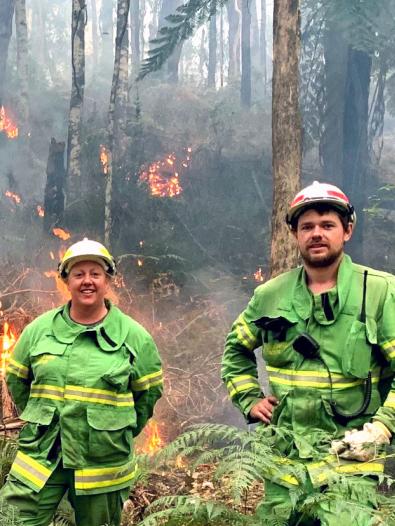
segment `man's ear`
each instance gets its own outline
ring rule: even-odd
[[[353,223],[349,222],[348,225],[347,229],[345,230],[344,237],[344,241],[347,242],[351,239],[353,231],[353,227],[354,227]]]

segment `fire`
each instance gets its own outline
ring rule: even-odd
[[[58,228],[53,228],[52,233],[53,231],[53,234],[63,240],[66,240],[70,238],[71,236],[71,234],[65,230],[57,227]]]
[[[14,346],[16,342],[17,338],[15,334],[7,322],[5,322],[3,328],[3,335],[0,336],[0,376],[4,376],[6,368]]]
[[[174,197],[180,195],[183,190],[179,180],[179,176],[181,172],[189,167],[191,148],[187,147],[187,154],[185,159],[178,159],[174,153],[168,154],[162,159],[152,163],[139,174],[139,182],[144,182],[148,184],[151,196],[156,197]]]
[[[56,283],[57,290],[62,299],[62,302],[67,302],[70,298],[70,294],[67,287],[66,283],[60,278],[57,271],[52,270],[50,271],[45,271],[44,274],[47,278],[54,278]]]
[[[17,194],[8,190],[6,191],[5,192],[5,196],[12,200],[13,201],[17,204],[20,204],[21,202],[21,197]]]
[[[100,145],[99,150],[99,157],[100,163],[102,166],[103,172],[106,176],[108,173],[108,160],[109,162],[108,156],[108,152],[107,148],[103,145]]]
[[[254,274],[254,279],[258,282],[264,282],[265,279],[264,274],[261,267],[258,267],[257,271]]]
[[[143,453],[150,455],[155,454],[159,449],[163,447],[164,443],[163,439],[161,438],[158,424],[154,420],[150,420],[144,430],[146,437],[145,441],[141,449]]]
[[[7,136],[9,139],[13,139],[17,138],[19,133],[18,128],[13,122],[11,118],[8,113],[6,113],[4,106],[0,106],[0,132],[4,132]]]
[[[137,258],[137,265],[140,267],[144,266],[143,265],[143,260],[139,258],[138,260]]]
[[[184,468],[187,466],[187,462],[184,456],[182,455],[177,455],[175,462],[175,467],[178,468]]]
[[[44,208],[40,205],[37,205],[36,209],[37,211],[38,216],[40,217],[44,217],[45,213],[45,212]]]

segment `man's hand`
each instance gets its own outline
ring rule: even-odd
[[[267,424],[271,422],[273,411],[278,404],[279,403],[276,397],[272,396],[268,396],[261,400],[251,408],[249,415],[253,418],[261,421]]]
[[[332,441],[330,451],[331,454],[335,454],[342,458],[366,462],[371,460],[375,457],[377,446],[390,443],[391,433],[382,422],[376,421],[372,423],[365,423],[362,430],[354,429],[350,431],[346,431],[343,439]]]

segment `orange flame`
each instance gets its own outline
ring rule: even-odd
[[[4,106],[0,106],[0,132],[2,132],[6,133],[7,137],[10,139],[14,139],[18,136],[19,132],[18,128],[13,122],[11,118],[6,112]]]
[[[254,274],[254,279],[258,282],[264,282],[265,279],[264,274],[261,267],[258,267],[257,271]]]
[[[140,267],[144,266],[143,265],[143,260],[141,259],[137,259],[137,265]]]
[[[187,462],[184,456],[182,455],[177,455],[175,462],[175,467],[178,468],[184,468],[187,466]]]
[[[100,163],[102,166],[103,172],[106,176],[108,173],[108,160],[109,162],[108,156],[108,152],[107,148],[103,145],[100,145],[99,150],[99,157]]]
[[[67,286],[64,281],[60,278],[57,272],[57,271],[52,270],[50,271],[46,271],[45,270],[44,275],[49,278],[54,278],[56,283],[57,290],[62,300],[62,302],[67,302],[70,298],[70,294],[68,290]]]
[[[52,233],[53,231],[53,234],[63,240],[66,240],[70,238],[71,236],[71,234],[63,229],[61,228],[53,228]]]
[[[37,213],[39,217],[44,217],[45,213],[45,212],[44,208],[40,205],[37,205]]]
[[[154,420],[150,420],[144,430],[146,437],[145,441],[141,449],[143,453],[150,455],[155,454],[159,449],[163,447],[164,443],[163,439],[161,438],[158,424]]]
[[[17,194],[8,190],[6,191],[5,192],[5,196],[6,196],[16,203],[16,204],[20,204],[21,202],[21,197]]]
[[[151,196],[156,197],[174,197],[180,195],[183,190],[179,180],[179,175],[181,171],[187,169],[189,166],[191,148],[188,146],[186,159],[178,159],[174,153],[166,155],[164,159],[156,161],[150,164],[147,169],[143,170],[139,176],[139,182],[145,182],[148,184]]]
[[[3,335],[0,336],[0,376],[4,376],[6,368],[14,346],[16,342],[17,338],[15,334],[6,321],[3,327]]]

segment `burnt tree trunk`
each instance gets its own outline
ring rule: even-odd
[[[72,66],[72,83],[69,114],[68,141],[67,148],[67,205],[80,197],[81,183],[81,136],[82,114],[84,97],[85,79],[85,35],[86,13],[86,5],[85,0],[73,0],[71,32]]]
[[[66,173],[64,166],[64,159],[65,143],[56,141],[53,137],[50,142],[46,173],[47,177],[44,196],[44,220],[43,224],[44,232],[48,233],[51,232],[52,228],[62,222],[64,210],[64,192]]]
[[[4,103],[4,87],[6,75],[6,68],[8,53],[8,48],[12,33],[12,21],[14,10],[14,0],[1,0],[0,5],[0,108]]]
[[[229,29],[228,36],[229,57],[228,76],[229,81],[231,81],[238,77],[240,70],[240,13],[238,9],[236,0],[229,0],[226,4],[227,9]]]
[[[209,23],[209,46],[208,69],[207,86],[210,88],[215,88],[216,84],[217,55],[217,17],[215,12],[216,8],[216,3],[215,0],[212,4],[211,17]]]
[[[15,18],[17,49],[17,60],[18,82],[18,112],[19,122],[18,120],[19,135],[22,140],[26,141],[29,133],[29,107],[28,86],[29,82],[28,75],[28,39],[26,13],[26,0],[15,0]]]
[[[241,89],[240,93],[242,106],[250,108],[251,104],[251,0],[242,0],[241,7],[242,11],[241,46]]]
[[[293,244],[285,219],[287,208],[292,199],[299,189],[301,172],[301,121],[299,109],[299,67],[300,45],[300,13],[298,0],[274,0],[273,27],[273,81],[272,120],[273,186],[272,235],[271,252],[271,274],[274,276],[295,266],[298,260],[296,245]]]

